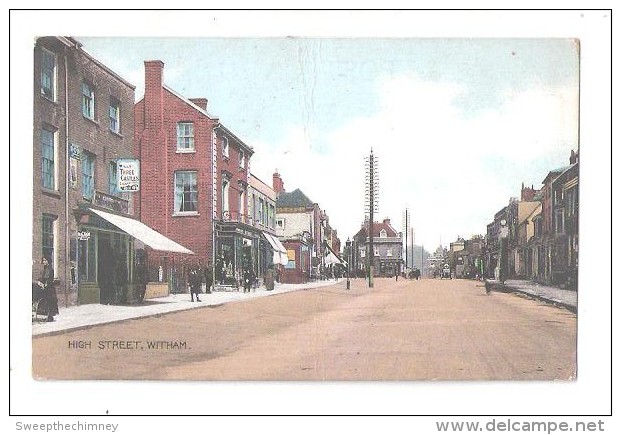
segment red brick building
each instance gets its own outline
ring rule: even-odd
[[[131,281],[133,265],[133,241],[131,237],[94,213],[93,209],[130,217],[133,213],[132,195],[119,192],[116,188],[116,159],[133,157],[133,108],[135,87],[88,54],[76,39],[69,37],[43,37],[37,39],[34,49],[33,154],[33,210],[32,277],[34,281],[41,274],[41,256],[48,258],[54,269],[59,304],[66,306],[95,302],[114,302],[118,293],[114,283]],[[107,286],[103,285],[102,279],[115,276],[118,269],[124,273]]]
[[[141,161],[142,190],[139,195],[138,213],[141,221],[193,251],[195,256],[150,253],[149,264],[153,280],[154,270],[163,271],[163,278],[171,284],[171,290],[182,290],[187,267],[198,265],[212,268],[217,284],[234,285],[244,269],[253,265],[262,233],[255,227],[248,210],[249,160],[254,151],[207,111],[207,98],[185,98],[164,84],[164,63],[158,60],[145,61],[145,97],[135,105],[135,152]]]

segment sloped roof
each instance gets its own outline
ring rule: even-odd
[[[386,237],[398,237],[398,234],[391,225],[383,222],[373,222],[373,238],[379,238],[381,230],[386,230]],[[368,235],[369,222],[365,222],[363,226],[355,236],[356,238],[365,237],[365,239]]]
[[[554,179],[559,175],[571,167],[572,166],[564,166],[550,171],[547,175],[542,182],[542,184],[546,184],[549,179],[550,181]]]
[[[291,192],[280,192],[277,199],[276,206],[279,208],[288,208],[309,207],[313,207],[315,203],[306,196],[299,188]]]

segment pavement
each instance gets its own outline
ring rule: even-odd
[[[257,288],[248,293],[229,291],[219,291],[208,294],[202,293],[200,302],[191,302],[190,293],[172,294],[166,297],[149,299],[138,305],[112,305],[90,304],[67,307],[60,307],[54,322],[49,322],[34,320],[32,324],[32,336],[47,335],[81,329],[92,326],[113,323],[131,319],[135,319],[208,306],[213,306],[296,291],[334,285],[344,281],[344,278],[337,280],[328,280],[297,284],[286,284],[276,283],[274,290],[269,291],[264,288]],[[576,291],[541,285],[531,281],[521,280],[507,280],[504,284],[496,280],[486,280],[486,285],[490,287],[492,291],[498,291],[521,294],[530,297],[565,308],[575,313],[577,309],[577,295]]]
[[[497,280],[485,280],[486,286],[490,287],[492,291],[498,291],[516,293],[527,296],[565,308],[575,313],[577,312],[577,291],[542,285],[532,281],[526,280],[506,280],[504,284]]]
[[[166,297],[148,299],[139,305],[113,305],[89,304],[67,307],[59,307],[59,313],[53,322],[35,319],[32,323],[32,337],[67,332],[93,326],[152,316],[179,311],[195,309],[207,306],[213,306],[296,291],[334,285],[346,280],[340,279],[338,280],[327,280],[298,284],[287,284],[275,283],[274,290],[269,291],[261,287],[254,289],[248,294],[241,291],[219,291],[208,294],[204,293],[199,294],[201,302],[191,302],[190,293],[172,294]]]

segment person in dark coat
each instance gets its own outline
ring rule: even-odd
[[[243,278],[243,289],[244,293],[246,292],[250,292],[251,286],[254,281],[254,274],[252,268],[247,268],[244,273]]]
[[[209,294],[212,292],[211,288],[213,284],[213,272],[211,263],[208,263],[206,267],[204,268],[203,272],[206,285],[206,293]]]
[[[55,289],[54,278],[54,270],[50,262],[47,258],[43,257],[42,260],[43,268],[42,273],[38,282],[39,285],[42,289],[42,301],[44,305],[43,309],[46,310],[48,322],[53,322],[55,315],[59,314],[58,303]]]
[[[191,297],[191,301],[194,302],[194,296],[196,296],[196,301],[200,303],[199,295],[202,282],[202,279],[198,269],[193,267],[189,274],[189,281]]]

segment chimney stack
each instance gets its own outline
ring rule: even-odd
[[[207,110],[208,100],[207,98],[190,98],[189,100],[196,105],[202,109],[206,111]]]
[[[273,188],[277,195],[282,192],[285,191],[284,188],[284,184],[280,175],[277,170],[273,173]]]
[[[159,60],[152,60],[150,61],[144,61],[145,69],[145,94],[144,98],[145,114],[145,123],[147,129],[159,129],[163,128],[163,73],[164,63]]]

